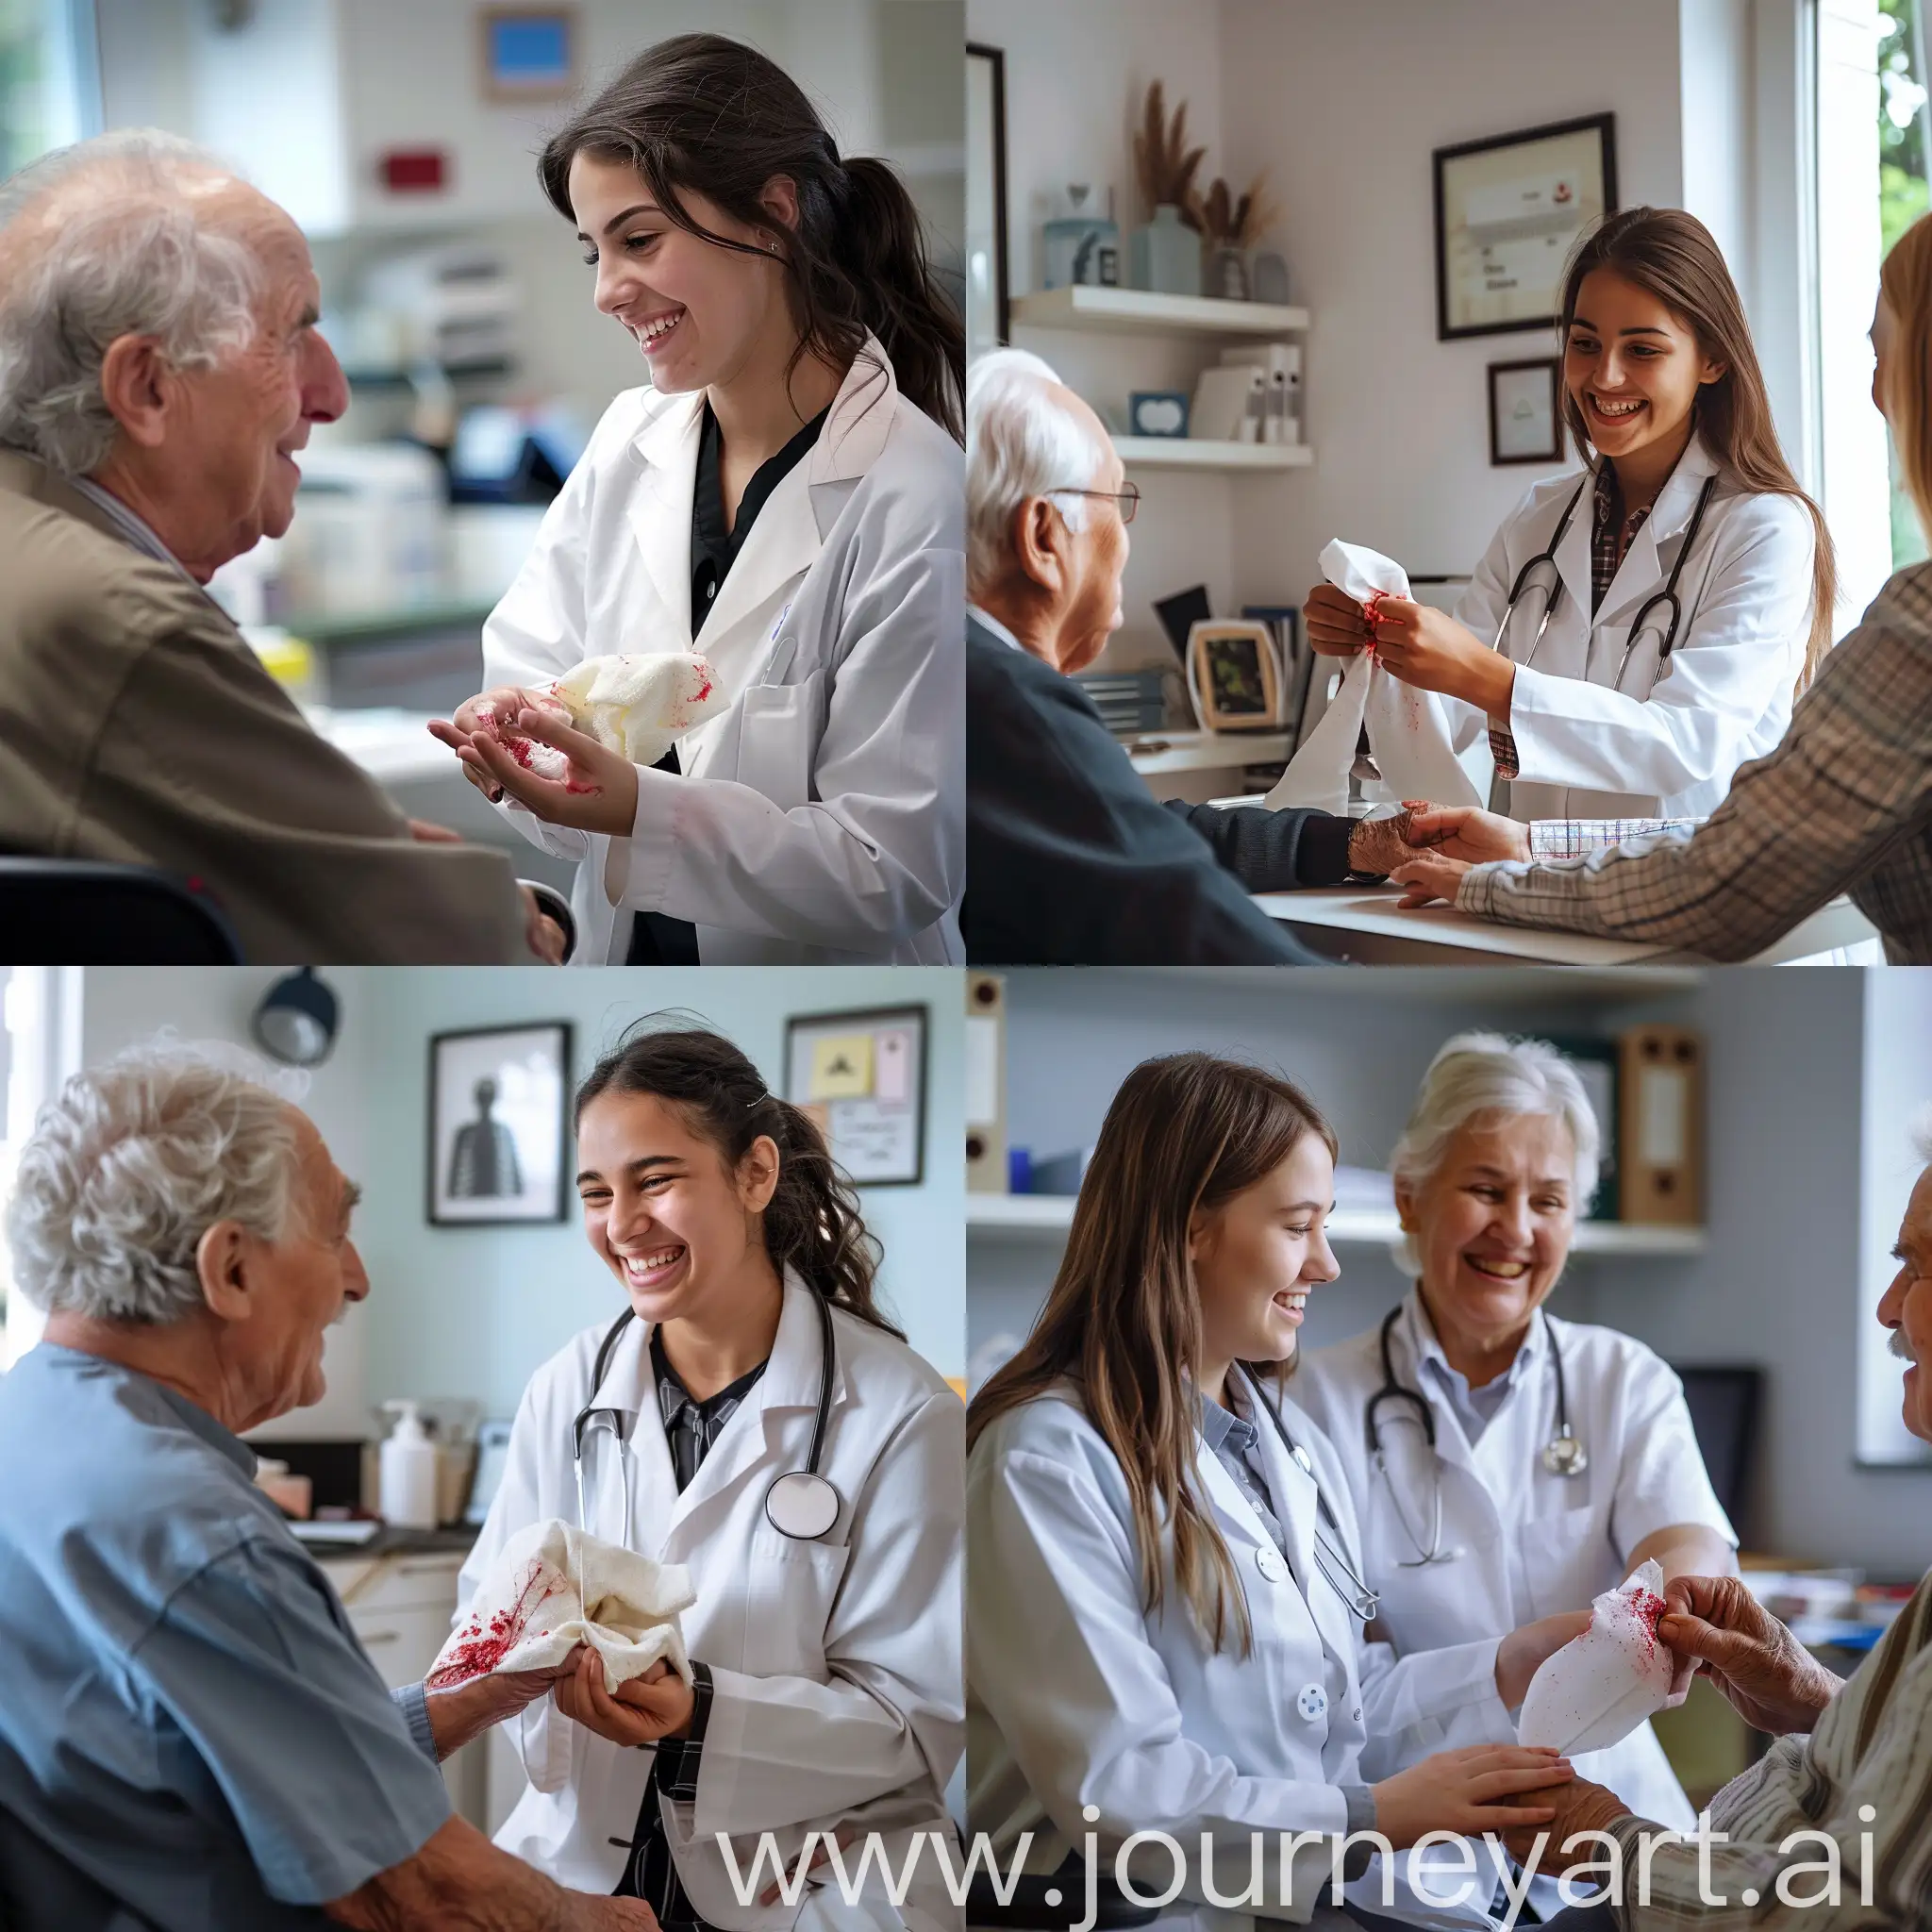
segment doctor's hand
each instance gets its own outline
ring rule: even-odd
[[[1507,721],[1516,668],[1512,661],[1489,646],[1442,610],[1405,599],[1387,597],[1378,601],[1374,635],[1378,664],[1399,679],[1418,689],[1457,697],[1496,718]]]
[[[627,1747],[652,1746],[666,1739],[687,1736],[696,1703],[691,1686],[661,1660],[643,1674],[622,1684],[614,1696],[606,1690],[604,1659],[592,1650],[584,1649],[575,1674],[558,1679],[551,1693],[558,1711],[616,1744]]]
[[[1513,860],[1528,861],[1531,857],[1528,827],[1507,817],[1473,807],[1439,807],[1420,801],[1406,801],[1409,842],[1416,847],[1427,848],[1443,857],[1470,863]]]
[[[1302,612],[1303,625],[1309,643],[1318,655],[1332,657],[1352,657],[1366,647],[1369,638],[1362,605],[1333,585],[1324,582],[1314,587],[1306,597]]]
[[[1499,1696],[1506,1708],[1513,1711],[1520,1707],[1533,1677],[1545,1660],[1590,1627],[1592,1612],[1588,1609],[1555,1615],[1520,1626],[1507,1634],[1499,1644],[1494,1675]]]
[[[1439,1753],[1371,1788],[1375,1808],[1375,1827],[1397,1850],[1410,1846],[1427,1831],[1447,1830],[1469,1836],[1546,1825],[1556,1814],[1549,1788],[1565,1784],[1574,1775],[1567,1759],[1553,1749],[1486,1745]]]
[[[540,702],[538,694],[520,687],[499,687],[468,699],[458,708],[452,720],[430,720],[427,727],[433,737],[458,753],[478,734],[492,737],[498,720],[510,720]],[[464,762],[463,774],[493,803],[502,801],[502,788],[479,767]]]
[[[544,709],[527,708],[508,723],[519,734],[564,753],[569,763],[561,779],[545,778],[520,766],[506,748],[488,732],[477,731],[457,752],[466,768],[478,770],[497,787],[548,823],[616,837],[629,837],[635,821],[639,790],[637,768],[626,758]]]
[[[1419,908],[1439,901],[1454,905],[1462,875],[1471,869],[1467,863],[1431,854],[1412,856],[1390,874],[1390,881],[1405,888],[1404,896],[1397,902],[1398,909]]]
[[[1533,1827],[1520,1827],[1501,1833],[1506,1849],[1525,1868],[1535,1858],[1535,1871],[1541,1875],[1558,1876],[1573,1867],[1604,1861],[1603,1846],[1588,1839],[1565,1852],[1564,1845],[1581,1832],[1605,1831],[1613,1821],[1632,1814],[1624,1801],[1605,1788],[1587,1780],[1574,1778],[1568,1783],[1533,1795],[1547,1802],[1555,1815],[1541,1832]],[[1537,1840],[1546,1834],[1546,1840],[1539,1850]]]
[[[1740,1578],[1679,1576],[1665,1585],[1666,1611],[1658,1618],[1657,1634],[1680,1660],[1691,1657],[1750,1725],[1771,1735],[1807,1734],[1844,1683],[1814,1659],[1781,1621],[1763,1608]]]

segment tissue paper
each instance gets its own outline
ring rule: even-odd
[[[725,703],[715,674],[706,658],[690,652],[604,655],[584,660],[539,692],[540,706],[638,765],[656,765],[678,739],[721,709]],[[562,753],[515,733],[501,718],[491,717],[493,732],[520,765],[546,778],[562,779],[568,764]]]
[[[557,1518],[531,1524],[507,1541],[463,1620],[445,1643],[425,1682],[427,1689],[447,1689],[485,1674],[556,1667],[580,1643],[601,1655],[609,1693],[662,1658],[688,1680],[692,1678],[678,1616],[695,1602],[686,1567],[662,1563],[592,1537]]]
[[[1654,1559],[1643,1564],[1617,1590],[1595,1597],[1590,1629],[1546,1658],[1532,1679],[1523,1703],[1518,1740],[1524,1746],[1548,1746],[1569,1754],[1600,1750],[1615,1744],[1668,1703],[1675,1659],[1657,1633],[1657,1619],[1665,1612],[1661,1567]]]
[[[1475,788],[1457,759],[1443,701],[1436,694],[1416,690],[1382,669],[1370,648],[1349,661],[1341,689],[1264,803],[1271,808],[1306,806],[1341,815],[1349,804],[1349,775],[1364,728],[1390,803],[1412,797],[1443,806],[1482,804]],[[1320,566],[1325,578],[1370,609],[1384,595],[1408,599],[1411,591],[1403,567],[1379,553],[1335,540],[1321,552]]]

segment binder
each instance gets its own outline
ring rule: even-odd
[[[1641,1224],[1695,1226],[1702,1222],[1702,1139],[1704,1113],[1704,1061],[1702,1038],[1689,1029],[1655,1024],[1629,1029],[1619,1040],[1619,1182],[1621,1221]]]
[[[968,1192],[1003,1193],[1008,1191],[1006,1124],[1004,980],[996,974],[968,972],[966,982],[965,1158]]]

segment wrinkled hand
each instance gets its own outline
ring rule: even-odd
[[[466,769],[475,769],[545,822],[616,837],[629,836],[634,824],[639,791],[637,770],[621,753],[613,752],[546,709],[527,708],[506,722],[516,733],[564,753],[569,763],[562,779],[549,779],[523,768],[492,735],[480,730],[456,749]]]
[[[1657,1624],[1659,1636],[1680,1660],[1691,1657],[1747,1722],[1760,1731],[1775,1735],[1808,1734],[1843,1682],[1810,1657],[1783,1623],[1760,1607],[1741,1579],[1680,1576],[1665,1585],[1666,1610]]]
[[[1311,590],[1305,600],[1302,612],[1303,628],[1316,654],[1331,657],[1352,657],[1364,649],[1370,641],[1362,605],[1333,585],[1324,582]]]
[[[1498,1694],[1506,1708],[1513,1710],[1520,1707],[1532,1678],[1545,1660],[1590,1627],[1593,1612],[1587,1610],[1560,1613],[1522,1625],[1508,1633],[1499,1644],[1495,1672]]]
[[[1413,856],[1413,841],[1408,830],[1410,814],[1407,808],[1394,815],[1359,820],[1351,832],[1348,842],[1349,869],[1355,873],[1386,875]]]
[[[1376,602],[1374,636],[1377,662],[1394,676],[1414,688],[1461,698],[1494,715],[1507,717],[1515,666],[1442,611],[1407,599],[1386,597]]]
[[[1430,1830],[1448,1830],[1470,1836],[1544,1824],[1555,1815],[1549,1788],[1568,1782],[1574,1775],[1566,1758],[1549,1749],[1486,1745],[1437,1754],[1371,1788],[1375,1808],[1375,1827],[1396,1849],[1407,1848]]]
[[[576,1646],[563,1662],[554,1667],[522,1672],[488,1674],[447,1688],[425,1687],[425,1703],[440,1758],[446,1757],[483,1732],[522,1711],[527,1705],[549,1693],[556,1682],[575,1674],[583,1646]]]
[[[530,951],[545,964],[560,965],[564,959],[567,941],[563,928],[552,918],[528,886],[520,886],[525,919],[525,937]]]
[[[1443,808],[1419,802],[1408,802],[1410,843],[1431,849],[1440,856],[1471,863],[1514,860],[1526,861],[1531,858],[1528,828],[1515,820],[1474,807]]]
[[[1404,887],[1404,896],[1397,902],[1398,909],[1419,908],[1439,901],[1453,905],[1462,877],[1471,868],[1464,862],[1433,855],[1411,857],[1391,874],[1391,882]]]
[[[1574,1866],[1603,1861],[1603,1846],[1590,1840],[1565,1852],[1565,1842],[1580,1832],[1604,1830],[1616,1819],[1629,1815],[1629,1807],[1611,1791],[1590,1781],[1573,1778],[1569,1783],[1528,1794],[1528,1801],[1546,1804],[1555,1814],[1546,1827],[1547,1842],[1537,1858],[1536,1870],[1540,1874],[1557,1876]],[[1524,1866],[1536,1852],[1537,1829],[1518,1827],[1501,1833],[1505,1846]]]
[[[558,1679],[550,1692],[557,1708],[563,1714],[620,1746],[636,1747],[656,1744],[666,1738],[687,1736],[696,1702],[691,1687],[661,1659],[641,1675],[621,1685],[614,1697],[606,1690],[604,1660],[595,1651],[584,1648],[576,1671]]]
[[[441,742],[458,752],[477,735],[492,737],[495,720],[510,720],[540,703],[539,694],[520,687],[499,687],[467,699],[457,710],[452,721],[430,720],[427,728]],[[463,766],[464,776],[485,793],[491,803],[501,802],[502,790],[485,771],[466,762]]]

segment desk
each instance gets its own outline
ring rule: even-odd
[[[1255,895],[1254,904],[1269,917],[1291,928],[1298,939],[1328,958],[1358,964],[1557,965],[1599,967],[1702,961],[1703,956],[1654,941],[1629,941],[1489,922],[1443,905],[1406,911],[1397,909],[1401,888],[1345,885],[1333,888]],[[1838,899],[1822,908],[1748,963],[1765,965],[1814,960],[1838,949],[1875,941],[1875,930],[1848,900]]]

